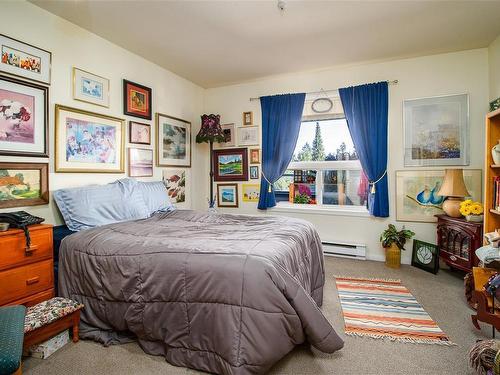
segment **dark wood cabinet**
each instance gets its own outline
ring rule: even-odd
[[[469,222],[462,218],[453,218],[446,215],[435,215],[438,219],[437,226],[437,241],[439,249],[439,256],[446,264],[453,268],[459,269],[468,272],[472,271],[472,267],[477,266],[479,261],[475,254],[475,250],[482,246],[482,236],[483,228],[482,223]]]

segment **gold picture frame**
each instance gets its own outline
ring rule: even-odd
[[[55,172],[60,173],[125,173],[125,119],[115,117],[92,112],[57,104],[55,106]],[[92,154],[87,150],[83,150],[82,144],[85,140],[86,135],[81,135],[80,132],[84,134],[90,131],[90,137],[102,137],[103,146],[107,147],[105,155],[101,150]],[[102,133],[105,129],[114,135],[114,139],[96,133]],[[72,115],[71,119],[74,123],[69,126],[67,122],[69,115]],[[100,157],[100,161],[92,161],[92,157]],[[80,126],[83,130],[80,129],[74,130],[72,126]],[[68,128],[71,129],[72,135],[68,136]],[[71,149],[71,158],[74,160],[69,160],[68,155]],[[96,123],[100,125],[102,129],[96,129]],[[83,137],[82,140],[72,139],[77,137]],[[64,122],[68,127],[62,128]],[[109,158],[106,161],[103,157]]]
[[[191,147],[191,123],[188,121],[161,113],[157,112],[155,116],[156,128],[156,167],[178,167],[191,168],[191,163],[192,152]],[[174,152],[166,150],[164,146],[165,142],[164,136],[170,137],[170,142],[183,141],[180,148],[182,155],[176,155]],[[174,136],[170,135],[165,135],[163,130],[167,125],[170,131],[178,133]],[[163,119],[163,126],[160,133],[160,120]],[[175,153],[179,153],[179,151],[175,151]]]
[[[247,111],[249,112],[243,112],[242,118],[243,116],[243,121],[242,121],[244,126],[249,126],[253,125],[253,112],[251,111]]]

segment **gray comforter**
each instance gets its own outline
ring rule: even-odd
[[[82,315],[82,337],[95,339],[106,344],[123,342],[133,335],[147,353],[164,356],[172,364],[220,374],[262,374],[298,344],[307,341],[319,350],[330,353],[343,347],[343,342],[319,309],[322,303],[325,276],[320,238],[312,225],[305,221],[282,217],[226,215],[209,215],[195,211],[178,210],[165,214],[158,214],[148,219],[114,224],[79,232],[65,238],[60,247],[59,278],[60,295],[85,303]]]

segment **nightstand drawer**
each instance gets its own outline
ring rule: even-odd
[[[4,234],[0,238],[0,270],[3,270],[35,262],[52,257],[52,226],[38,225],[40,226],[33,226],[33,229],[30,228],[31,245],[29,249],[26,249],[26,239],[23,231],[17,230],[10,231],[9,235]]]
[[[11,301],[52,288],[53,286],[53,264],[52,259],[51,259],[27,265],[0,272],[0,305],[5,304]]]

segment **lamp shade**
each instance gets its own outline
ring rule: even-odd
[[[210,114],[205,114],[201,116],[201,127],[199,132],[196,137],[196,143],[211,142],[226,142],[225,136],[220,125],[220,115]]]
[[[463,177],[463,169],[445,169],[445,175],[442,186],[437,194],[442,196],[455,197],[463,197],[470,196],[470,194],[467,190]]]

